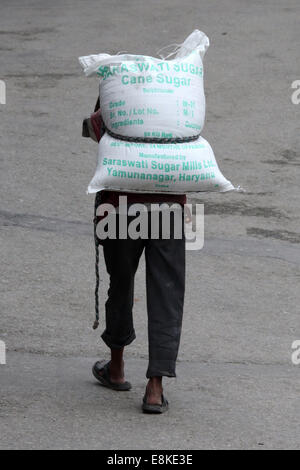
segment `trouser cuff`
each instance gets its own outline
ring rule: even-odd
[[[126,339],[114,338],[111,336],[105,331],[104,332],[101,336],[101,337],[106,345],[111,349],[121,349],[126,346],[130,344],[136,339],[136,335],[134,331],[129,335]]]
[[[146,375],[147,378],[149,378],[157,376],[176,377],[176,363],[175,361],[163,360],[150,360],[148,369]]]

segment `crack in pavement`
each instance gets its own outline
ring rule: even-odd
[[[291,245],[291,241],[273,240],[268,241],[247,237],[249,238],[225,239],[211,238],[205,241],[204,247],[201,253],[211,255],[218,256],[231,253],[243,256],[264,257],[282,260],[293,264],[300,265],[300,254],[299,249]],[[49,217],[27,214],[17,214],[2,210],[0,213],[0,227],[17,227],[46,232],[62,233],[67,235],[76,236],[93,236],[93,222],[88,223],[86,222],[65,220],[55,217]]]
[[[208,366],[217,366],[221,365],[228,366],[246,366],[251,367],[255,366],[262,367],[282,367],[286,368],[288,366],[292,370],[294,370],[294,366],[286,361],[278,362],[280,361],[267,362],[251,360],[228,360],[222,361],[195,358],[191,359],[177,359],[178,365],[183,364],[198,364]],[[89,359],[94,360],[93,356],[83,354],[81,355],[69,353],[52,353],[39,350],[35,351],[24,348],[14,348],[12,349],[7,349],[7,353],[14,355],[26,355],[34,357],[40,356],[46,359],[67,359],[65,360],[74,359]],[[127,355],[127,361],[133,362],[138,361],[143,361],[147,362],[149,358],[142,356],[134,356],[129,353]]]
[[[219,203],[214,201],[205,201],[204,204],[205,215],[236,215],[250,217],[276,218],[279,219],[289,219],[288,215],[276,208],[267,207],[259,206],[250,206],[244,202],[238,201],[231,202],[225,201]],[[200,200],[196,198],[190,198],[188,202],[195,204],[200,202]]]
[[[269,242],[262,240],[256,240],[249,238],[241,238],[229,240],[227,239],[212,239],[205,241],[202,252],[214,256],[218,256],[231,253],[243,256],[258,257],[263,257],[282,260],[292,264],[300,265],[300,254],[299,249],[285,242],[273,240]]]
[[[89,236],[93,234],[93,226],[92,221],[89,223],[78,221],[69,221],[54,217],[49,217],[26,214],[16,214],[6,211],[0,211],[0,226],[5,227],[10,226],[42,231],[62,233],[73,235],[87,235]]]

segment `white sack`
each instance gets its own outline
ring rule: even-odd
[[[209,45],[209,40],[205,34],[196,29],[176,51],[176,57],[172,60],[164,60],[148,56],[127,54],[117,55],[102,54],[78,58],[87,76],[95,75],[100,78],[100,103],[103,120],[108,129],[115,133],[123,136],[156,138],[173,137],[186,137],[199,135],[203,128],[205,117],[205,99],[203,83],[203,64],[202,60]]]
[[[96,173],[89,186],[88,193],[95,193],[104,189],[130,192],[159,193],[166,192],[177,194],[189,192],[210,191],[218,191],[223,192],[235,189],[233,185],[222,175],[217,164],[212,148],[206,140],[200,137],[195,142],[179,144],[165,144],[133,143],[115,139],[105,133],[99,143],[98,162]]]

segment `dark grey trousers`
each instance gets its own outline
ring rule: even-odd
[[[110,284],[106,306],[106,328],[101,337],[108,346],[113,349],[119,349],[131,343],[136,338],[133,322],[134,282],[135,276],[142,253],[145,251],[148,324],[149,346],[149,364],[146,376],[149,378],[155,376],[161,376],[176,377],[175,370],[180,341],[184,301],[185,285],[185,242],[184,235],[179,239],[174,239],[174,221],[171,217],[171,239],[163,240],[160,233],[160,239],[135,240],[129,239],[108,239],[102,242],[107,271],[110,276]]]

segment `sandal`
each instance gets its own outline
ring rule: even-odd
[[[162,393],[162,404],[155,404],[151,405],[147,403],[147,400],[146,393],[143,399],[142,409],[144,413],[155,414],[161,414],[167,411],[169,406],[168,402]]]
[[[132,387],[130,383],[130,382],[119,383],[115,383],[110,380],[109,368],[110,362],[109,362],[104,365],[103,366],[103,362],[96,362],[93,368],[93,374],[96,379],[104,386],[113,390],[118,391],[129,391]],[[101,374],[99,373],[102,372]]]

